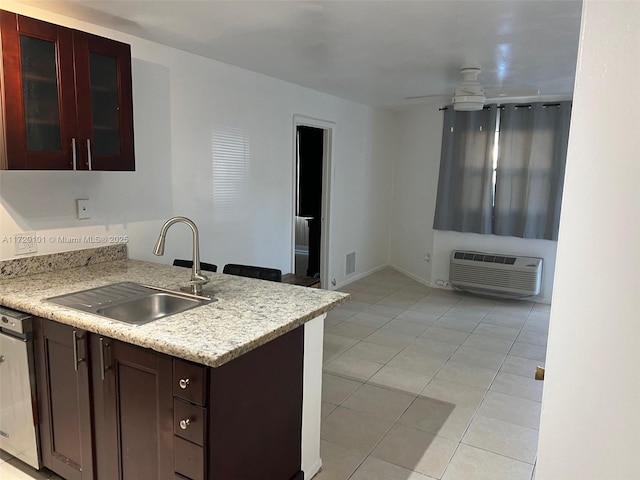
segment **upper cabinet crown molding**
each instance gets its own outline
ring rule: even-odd
[[[0,11],[0,31],[2,46],[2,100],[4,120],[4,157],[0,168],[18,170],[135,170],[130,45],[1,10]]]

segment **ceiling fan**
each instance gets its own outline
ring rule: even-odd
[[[539,91],[534,89],[520,90],[484,89],[477,79],[478,75],[481,73],[481,69],[476,67],[466,67],[459,70],[463,77],[462,81],[456,88],[452,100],[454,110],[459,111],[474,111],[481,110],[487,101],[494,101],[511,97],[516,97],[535,96],[539,95]],[[439,98],[447,99],[452,97],[446,94],[431,94],[426,95],[406,97],[405,100],[415,100],[429,98]]]

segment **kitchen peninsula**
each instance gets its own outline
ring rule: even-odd
[[[322,345],[323,322],[326,312],[347,300],[346,294],[214,273],[204,292],[213,296],[214,302],[139,326],[131,325],[47,302],[47,298],[121,282],[133,282],[177,291],[189,277],[183,268],[127,259],[125,245],[0,262],[0,305],[36,316],[35,348],[43,464],[68,479],[154,479],[265,478],[287,480],[309,478],[320,469],[319,446]],[[66,440],[78,446],[77,458],[61,447]],[[78,422],[77,430],[59,426],[71,419]]]

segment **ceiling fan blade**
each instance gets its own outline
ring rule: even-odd
[[[429,95],[412,96],[406,97],[403,99],[408,100],[414,100],[430,98],[437,98],[450,99],[452,95],[448,94],[427,94]]]
[[[485,94],[488,100],[490,98],[515,97],[530,97],[539,95],[539,90],[534,88],[527,89],[485,89]]]

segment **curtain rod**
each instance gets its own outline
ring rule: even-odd
[[[445,107],[447,106],[437,109],[440,111],[444,111],[448,110],[449,107]],[[489,109],[491,108],[490,105],[487,105],[483,107],[483,111],[485,109]],[[499,107],[497,108],[501,108],[503,107]]]
[[[533,106],[533,102],[529,104],[516,104],[514,108],[522,108],[526,107],[530,108]],[[545,107],[553,106],[560,107],[562,103],[543,103],[542,106]],[[495,107],[497,108],[504,109],[506,105],[507,104],[502,104]],[[441,111],[447,111],[449,107],[442,107],[437,110]],[[490,105],[487,105],[483,107],[483,109],[487,109],[491,108]]]

